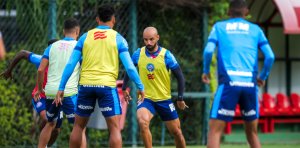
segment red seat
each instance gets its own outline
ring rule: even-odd
[[[277,103],[276,108],[278,112],[278,115],[292,115],[293,113],[293,111],[291,109],[290,101],[288,97],[285,95],[281,93],[279,93],[276,95]]]
[[[241,113],[239,103],[236,107],[235,112],[235,116],[241,116]]]
[[[262,107],[260,112],[265,115],[268,116],[277,114],[275,109],[276,105],[274,97],[272,96],[268,93],[264,93],[262,96]]]
[[[300,96],[298,94],[294,93],[292,93],[290,97],[291,101],[291,106],[293,113],[299,115],[300,113]]]

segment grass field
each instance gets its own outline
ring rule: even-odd
[[[264,144],[263,143],[262,148],[299,148],[300,146],[300,144],[291,144],[287,145],[283,144]],[[248,145],[238,144],[223,144],[222,143],[221,148],[249,148],[249,146]],[[197,146],[187,146],[187,148],[205,148],[205,146],[200,146],[201,145]],[[157,147],[154,146],[154,148],[175,148],[175,146],[171,146]]]

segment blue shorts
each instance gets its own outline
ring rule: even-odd
[[[56,106],[56,103],[52,104],[54,100],[52,99],[46,99],[46,115],[49,122],[56,121],[57,121],[56,129],[57,127],[58,129],[61,125],[62,120],[63,116],[63,112],[66,116],[66,119],[67,117],[69,123],[74,123],[75,113],[74,115],[76,105],[77,95],[75,95],[68,97],[64,97],[63,102],[62,100],[62,105],[60,105]]]
[[[144,101],[139,104],[138,103],[137,109],[144,108],[148,109],[154,116],[156,112],[157,112],[162,120],[164,121],[168,121],[173,120],[178,118],[178,115],[174,105],[171,99],[166,100],[162,101],[159,101],[155,102],[149,99],[145,98]]]
[[[32,97],[32,104],[35,110],[39,115],[41,111],[46,110],[46,98],[42,98],[37,102],[36,103]]]
[[[96,100],[98,100],[98,104],[101,111],[104,117],[109,117],[122,114],[121,104],[119,98],[117,91],[117,88],[113,87],[101,86],[82,86],[82,84],[79,88],[78,98],[77,103],[76,114],[83,117],[89,117],[94,110],[96,102]]]
[[[230,86],[229,84],[220,84],[215,95],[214,101],[212,107],[210,115],[210,118],[214,119],[218,119],[226,121],[232,121],[235,114],[235,110],[237,103],[238,105],[239,103],[241,112],[243,119],[247,121],[251,121],[259,118],[259,112],[258,87],[255,85],[252,87]]]

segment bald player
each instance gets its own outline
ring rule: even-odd
[[[65,85],[78,61],[82,58],[82,62],[80,74],[79,88],[75,121],[70,138],[70,147],[72,148],[80,146],[81,142],[83,129],[86,127],[89,117],[94,110],[96,102],[98,99],[98,104],[108,126],[109,133],[109,147],[116,148],[122,148],[122,140],[120,127],[120,117],[122,111],[116,86],[116,81],[118,77],[119,69],[119,57],[130,77],[134,81],[138,88],[138,93],[143,100],[144,96],[144,87],[132,62],[129,55],[127,42],[119,33],[112,29],[115,23],[115,9],[109,5],[104,5],[98,8],[98,13],[96,19],[98,26],[84,34],[80,38],[64,71],[55,102],[57,104],[61,103],[61,98],[63,97]]]
[[[156,112],[165,123],[170,133],[174,136],[175,140],[175,144],[177,148],[181,148],[186,147],[185,140],[181,130],[179,118],[174,105],[171,99],[171,70],[175,76],[177,80],[178,86],[178,96],[176,102],[179,109],[183,110],[187,107],[183,99],[184,85],[184,77],[180,67],[172,53],[168,50],[158,45],[159,37],[157,29],[153,27],[148,27],[144,29],[143,38],[145,46],[140,48],[133,54],[132,58],[133,62],[138,68],[140,77],[145,87],[145,97],[144,101],[138,103],[137,112],[137,117],[140,129],[140,134],[143,140],[145,148],[152,148],[152,136],[149,128],[150,122]],[[127,102],[131,99],[128,92],[126,91],[126,87],[128,80],[127,74],[124,79],[124,84],[122,89],[125,99]]]

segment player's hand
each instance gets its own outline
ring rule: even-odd
[[[203,73],[202,76],[202,82],[206,84],[209,84],[210,82],[210,74],[207,74]]]
[[[10,79],[12,79],[12,75],[11,71],[7,70],[6,70],[0,74],[0,77],[2,77],[7,80]]]
[[[54,100],[52,103],[53,105],[55,102],[57,108],[58,105],[62,105],[62,101],[64,97],[64,91],[58,91]]]
[[[261,87],[265,85],[265,80],[261,80],[260,78],[257,78],[257,84],[260,88]]]
[[[37,90],[34,95],[34,101],[37,102],[41,99],[40,94],[44,93],[44,92],[43,88],[42,90]]]
[[[187,109],[185,108],[189,108],[185,103],[184,101],[178,101],[180,100],[176,101],[177,103],[178,108],[182,110]]]
[[[138,104],[144,101],[144,97],[145,97],[144,91],[140,90],[137,91],[137,95],[138,101],[137,102]]]
[[[128,104],[130,103],[128,102],[132,100],[131,96],[130,96],[128,91],[126,90],[124,90],[122,91],[124,99],[127,103]]]

